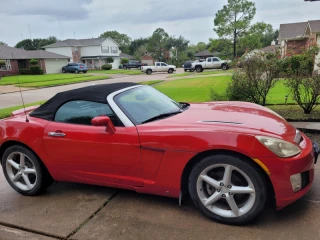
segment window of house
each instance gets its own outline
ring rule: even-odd
[[[66,103],[60,107],[57,111],[55,115],[54,121],[57,122],[85,125],[92,125],[91,121],[94,117],[101,116],[108,116],[114,125],[115,126],[123,126],[122,122],[118,118],[109,106],[108,104],[99,103],[87,101],[77,100],[75,101],[71,101]]]
[[[109,53],[109,47],[107,46],[101,46],[101,52],[104,53]]]
[[[113,46],[112,48],[111,46],[111,53],[118,53],[118,47]]]
[[[11,71],[11,61],[9,60],[5,60],[5,65],[4,65],[0,67],[0,71]]]

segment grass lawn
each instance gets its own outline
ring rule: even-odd
[[[138,84],[147,85],[151,85],[165,81],[163,80],[152,80],[150,81],[139,82]]]
[[[76,83],[91,81],[105,79],[111,78],[107,76],[93,76],[87,75],[89,76],[84,76],[76,78],[67,79],[57,80],[43,81],[28,83],[23,83],[22,82],[21,87],[32,88],[47,87],[61,85],[66,85]]]
[[[297,105],[276,105],[272,106],[269,106],[267,107],[273,110],[282,116],[286,119],[293,120],[299,119],[300,120],[310,121],[313,119],[320,119],[320,106],[318,106],[310,113],[312,114],[304,114],[303,110]]]
[[[0,109],[0,119],[5,118],[10,116],[13,111],[23,108],[23,105],[19,105],[21,106],[16,106],[8,108]],[[38,101],[40,102],[29,103],[31,104],[26,104],[25,107],[37,105],[43,104],[46,101]]]
[[[196,77],[198,75],[205,75],[222,74],[227,74],[225,75],[232,74],[233,72],[233,70],[221,71],[223,70],[219,71],[205,70],[204,71],[200,73],[194,72],[186,72],[179,74],[175,74],[168,76],[168,78],[179,77],[189,76],[193,76]]]
[[[216,92],[220,94],[224,94],[226,90],[228,81],[230,80],[230,76],[208,76],[208,77],[181,79],[170,81],[164,82],[154,87],[166,94],[173,99],[177,101],[198,102],[202,102],[209,101],[210,88],[213,88]],[[288,88],[285,87],[283,81],[279,81],[273,89],[269,93],[267,100],[267,104],[285,104],[285,97],[289,92]],[[288,103],[295,103],[289,96]]]
[[[116,74],[133,75],[137,75],[144,74],[139,70],[130,70],[118,69],[115,69],[111,70],[89,70],[89,73],[93,73],[110,74]]]

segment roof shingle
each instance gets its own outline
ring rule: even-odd
[[[311,20],[313,21],[309,21],[310,29],[311,27],[311,32],[316,33],[320,33],[320,20]]]
[[[301,22],[297,23],[281,24],[280,23],[280,28],[279,37],[281,40],[295,38],[299,37],[303,37],[307,26],[307,22]]]
[[[68,39],[51,44],[43,47],[44,48],[49,48],[62,47],[79,46],[96,46],[101,45],[101,43],[105,41],[108,38],[91,38],[89,39]]]

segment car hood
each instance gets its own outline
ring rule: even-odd
[[[151,124],[158,125],[165,128],[165,126],[172,127],[189,128],[203,130],[238,132],[246,133],[255,135],[259,134],[272,136],[276,135],[282,138],[294,139],[296,133],[296,129],[280,116],[271,110],[262,106],[245,102],[209,102],[211,103],[194,104],[190,104],[190,106],[187,110],[180,114],[161,120],[150,123]]]

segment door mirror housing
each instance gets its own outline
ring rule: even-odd
[[[113,135],[115,132],[115,128],[112,122],[109,117],[105,116],[100,116],[93,118],[91,122],[93,126],[106,126],[106,132],[107,132],[111,135]]]

